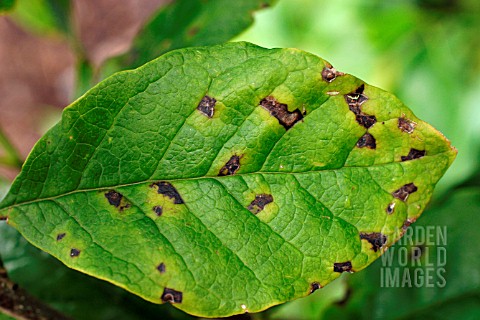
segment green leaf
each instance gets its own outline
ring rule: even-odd
[[[455,157],[456,151],[440,133],[419,119],[395,97],[350,75],[339,72],[322,59],[296,49],[265,49],[246,43],[232,43],[219,46],[182,49],[167,54],[136,70],[119,73],[103,81],[66,109],[60,122],[38,142],[0,207],[0,213],[31,242],[73,268],[113,283],[156,303],[169,302],[191,314],[211,317],[258,311],[306,295],[332,281],[345,271],[359,271],[376,259],[403,234],[406,225],[414,221],[427,205],[434,187]]]
[[[17,7],[13,15],[14,19],[21,25],[26,28],[31,32],[42,35],[45,34],[62,32],[67,35],[71,33],[71,24],[70,20],[71,10],[71,0],[18,0]]]
[[[455,317],[466,319],[478,319],[480,315],[480,270],[476,267],[480,262],[477,243],[480,239],[477,224],[473,223],[480,212],[480,187],[470,187],[457,190],[451,193],[446,201],[430,209],[410,230],[413,237],[405,238],[387,251],[386,256],[391,256],[388,263],[383,258],[378,260],[367,271],[349,277],[351,296],[342,307],[332,307],[324,318],[350,319],[348,318],[365,319],[379,318],[386,319],[448,319]],[[400,281],[391,281],[389,286],[381,287],[381,277],[389,273],[396,279],[394,275],[398,271]],[[420,248],[421,254],[418,259],[402,259],[402,250],[410,255]],[[437,239],[437,230],[441,231],[444,237]]]
[[[12,10],[15,4],[15,0],[0,0],[0,13]]]
[[[245,0],[241,1],[221,0],[178,0],[159,11],[137,36],[130,54],[127,58],[127,64],[133,67],[141,65],[170,50],[186,47],[218,44],[228,41],[252,24],[254,11],[273,5],[277,0]]]
[[[59,261],[32,246],[14,229],[5,224],[0,224],[0,233],[2,237],[0,244],[0,255],[8,272],[9,278],[30,294],[75,320],[104,319],[129,319],[133,320],[150,319],[191,319],[183,313],[168,305],[159,305],[150,303],[111,284],[75,271],[66,267]]]

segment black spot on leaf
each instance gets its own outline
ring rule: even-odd
[[[366,240],[372,245],[372,249],[376,252],[384,246],[387,240],[387,237],[381,233],[374,232],[370,233],[362,233],[364,232],[360,233],[360,239],[362,239]]]
[[[201,113],[209,118],[212,118],[214,114],[214,108],[216,103],[216,99],[208,96],[207,95],[202,98],[202,99],[200,103],[198,104],[197,108]]]
[[[323,80],[329,83],[335,80],[337,76],[341,76],[345,74],[343,73],[338,71],[330,65],[328,65],[324,67],[321,74]]]
[[[361,125],[368,129],[369,128],[375,124],[376,122],[377,121],[375,116],[371,115],[367,115],[362,113],[363,114],[356,115],[356,121]]]
[[[395,202],[393,202],[389,204],[386,209],[387,214],[392,214],[394,211],[395,206]]]
[[[397,190],[392,193],[393,196],[403,201],[406,201],[409,195],[412,193],[416,192],[418,188],[413,184],[415,183],[408,183],[410,184],[406,184]]]
[[[241,157],[237,155],[233,155],[228,161],[220,170],[218,176],[222,176],[233,175],[239,170],[240,166],[240,159]]]
[[[354,113],[356,117],[356,121],[361,125],[367,129],[374,125],[377,121],[375,116],[366,114],[361,110],[361,106],[364,102],[368,100],[368,97],[363,94],[364,88],[364,83],[353,92],[344,95],[345,100],[348,105],[350,110]]]
[[[59,241],[63,239],[66,235],[66,233],[59,233],[56,238],[57,241]]]
[[[291,128],[294,124],[303,119],[303,115],[301,111],[297,109],[292,112],[288,111],[288,106],[285,104],[279,103],[273,96],[269,96],[260,101],[260,106],[261,106],[270,112],[270,114],[276,118],[283,127],[287,130]]]
[[[321,285],[317,282],[313,282],[312,284],[311,282],[310,289],[310,293],[312,293],[321,288]]]
[[[424,156],[425,156],[426,153],[425,150],[420,150],[412,148],[411,148],[408,155],[406,156],[401,156],[401,161],[406,161],[420,158]]]
[[[155,185],[158,189],[157,190],[158,194],[161,194],[170,198],[174,200],[174,204],[183,204],[184,202],[177,190],[175,189],[171,183],[163,181],[159,182],[157,182],[150,185],[150,187],[154,187]]]
[[[163,302],[174,303],[181,303],[182,301],[183,296],[182,292],[174,290],[175,289],[165,288],[163,293],[161,297],[161,299]]]
[[[352,272],[352,265],[350,261],[346,261],[348,262],[334,263],[334,272],[340,272],[338,273],[348,272]]]
[[[163,212],[163,208],[160,206],[155,206],[154,205],[153,210],[157,216],[161,216]]]
[[[410,134],[413,133],[414,130],[416,126],[416,123],[404,117],[400,117],[399,119],[398,117],[398,128],[402,130],[402,131]]]
[[[113,190],[111,190],[106,193],[105,192],[105,197],[106,197],[110,205],[112,205],[116,207],[119,207],[121,203],[122,198],[123,198],[122,194],[119,193]]]
[[[161,263],[157,266],[157,270],[161,273],[165,273],[166,271],[166,267],[164,263],[163,262]]]
[[[366,147],[370,149],[376,149],[376,142],[375,138],[371,134],[367,132],[358,140],[356,146],[360,148]]]
[[[70,252],[70,257],[76,257],[80,255],[80,250],[76,249],[77,248],[72,248]]]
[[[247,208],[250,211],[255,214],[263,210],[266,205],[272,202],[273,202],[273,196],[269,194],[258,194],[260,195],[256,195],[255,199],[253,200]]]

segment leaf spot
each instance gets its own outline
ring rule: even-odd
[[[410,134],[413,133],[414,130],[417,124],[414,122],[408,119],[407,119],[403,116],[399,118],[398,119],[398,128],[402,130],[402,131]]]
[[[412,219],[408,218],[403,222],[402,227],[403,232],[404,232],[409,228],[407,227],[411,227],[409,226],[416,221],[416,219]]]
[[[66,235],[66,233],[59,233],[56,238],[57,241],[59,241],[63,239]]]
[[[151,184],[150,187],[152,187],[157,186],[157,190],[158,194],[161,194],[170,198],[174,200],[174,204],[183,204],[184,202],[177,190],[175,189],[171,183],[163,181],[162,181]]]
[[[338,273],[349,272],[353,272],[352,269],[352,265],[350,261],[345,261],[347,262],[334,263],[334,272],[340,272]]]
[[[70,252],[70,257],[76,257],[80,255],[80,250],[76,249],[77,248],[72,248]]]
[[[166,271],[166,267],[164,263],[163,262],[161,263],[157,266],[157,270],[161,273],[165,273]]]
[[[364,102],[368,100],[368,97],[363,94],[364,88],[364,83],[353,92],[345,95],[344,96],[345,100],[348,104],[349,108],[356,116],[356,121],[361,125],[368,129],[369,128],[374,125],[377,121],[375,116],[366,114],[361,110],[361,106]]]
[[[233,155],[228,161],[220,170],[218,176],[222,176],[233,175],[239,170],[240,166],[240,162],[241,156],[235,155]]]
[[[111,190],[106,193],[105,192],[105,197],[106,197],[110,205],[112,205],[116,207],[118,207],[120,206],[123,195],[113,190]]]
[[[393,202],[389,204],[386,209],[387,214],[389,214],[389,215],[393,213],[394,212],[395,204],[396,206],[395,202]]]
[[[316,291],[317,290],[322,288],[322,286],[317,282],[313,282],[312,284],[311,282],[310,289],[310,294]]]
[[[367,115],[362,113],[363,114],[356,115],[356,121],[361,125],[368,129],[369,128],[373,126],[376,122],[377,121],[375,116],[371,115]]]
[[[392,193],[392,194],[394,197],[403,201],[406,201],[409,195],[412,193],[416,192],[418,188],[416,187],[414,183],[408,183],[410,184],[406,184],[397,190]]]
[[[182,292],[174,290],[175,289],[165,288],[164,287],[164,291],[161,297],[161,299],[163,302],[174,303],[180,303],[182,302],[183,294]]]
[[[201,113],[209,118],[212,118],[214,114],[214,108],[216,103],[216,99],[208,96],[207,95],[202,98],[202,99],[200,103],[198,104],[197,108]]]
[[[153,210],[157,216],[161,216],[163,212],[163,208],[160,206],[155,206],[154,205]]]
[[[280,103],[272,96],[268,96],[260,101],[260,106],[269,111],[271,115],[275,117],[279,122],[286,130],[290,129],[294,124],[303,119],[303,114],[298,108],[293,111],[292,112],[288,111],[288,105]]]
[[[255,196],[255,198],[250,204],[247,208],[250,211],[255,214],[263,210],[266,205],[272,202],[273,202],[273,196],[269,194],[260,194]]]
[[[328,65],[324,67],[321,73],[322,77],[323,80],[329,83],[335,80],[337,76],[341,76],[345,74],[343,73],[338,71],[330,65]]]
[[[362,233],[364,232],[360,233],[360,239],[362,239],[366,240],[372,245],[372,249],[376,252],[384,246],[387,241],[387,237],[381,233],[376,232],[368,233]]]
[[[407,161],[416,159],[424,157],[426,153],[425,150],[420,150],[413,148],[411,148],[408,155],[406,156],[401,156],[401,161]]]
[[[376,142],[375,138],[371,134],[367,132],[358,140],[356,146],[360,148],[366,147],[367,148],[372,149],[376,149]]]

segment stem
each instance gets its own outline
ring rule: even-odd
[[[32,320],[49,319],[68,320],[69,318],[48,306],[30,295],[24,290],[10,280],[0,257],[0,314],[3,313],[18,320]]]
[[[2,157],[0,157],[0,164],[21,169],[23,162],[17,150],[13,145],[0,127],[0,145],[2,145],[7,154],[6,156]]]
[[[79,55],[77,58],[78,60],[77,64],[76,77],[77,75],[75,93],[75,98],[78,98],[91,88],[95,81],[96,73],[93,67],[89,61],[84,57]]]

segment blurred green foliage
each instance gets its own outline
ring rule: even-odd
[[[3,12],[7,11],[12,10],[15,4],[15,0],[0,0],[0,13]]]
[[[394,93],[421,118],[428,121],[450,138],[459,151],[457,159],[440,184],[431,207],[414,226],[447,226],[448,231],[446,288],[380,288],[381,259],[366,270],[356,274],[345,276],[307,298],[294,301],[251,316],[257,319],[316,319],[329,318],[366,319],[423,318],[442,319],[457,318],[480,319],[480,276],[478,272],[479,254],[475,246],[478,235],[475,224],[480,213],[480,141],[480,115],[477,95],[480,89],[480,0],[279,0],[277,6],[255,13],[255,25],[236,39],[248,41],[267,47],[295,47],[317,54],[331,61],[339,70],[357,75],[364,80]],[[147,303],[121,289],[71,270],[30,245],[11,228],[0,223],[0,253],[13,280],[50,304],[77,319],[137,319],[160,318],[187,319],[186,315],[168,306],[158,306]],[[155,39],[156,32],[144,31],[144,40],[139,40],[129,54],[107,65],[105,75],[128,65],[135,65],[173,48],[222,42],[235,35],[248,25],[251,12],[239,19],[235,32],[223,32],[235,13],[225,4],[224,11],[213,12],[223,18],[222,24],[212,23],[202,1],[179,2],[158,12],[149,25],[161,28],[163,38]],[[40,34],[64,34],[72,37],[68,0],[20,0],[12,16],[30,31]],[[0,178],[0,199],[5,192],[6,182]],[[138,53],[150,41],[154,41],[148,53]],[[206,25],[221,31],[207,32]],[[233,1],[238,6],[248,1]],[[93,77],[87,68],[85,77]]]

